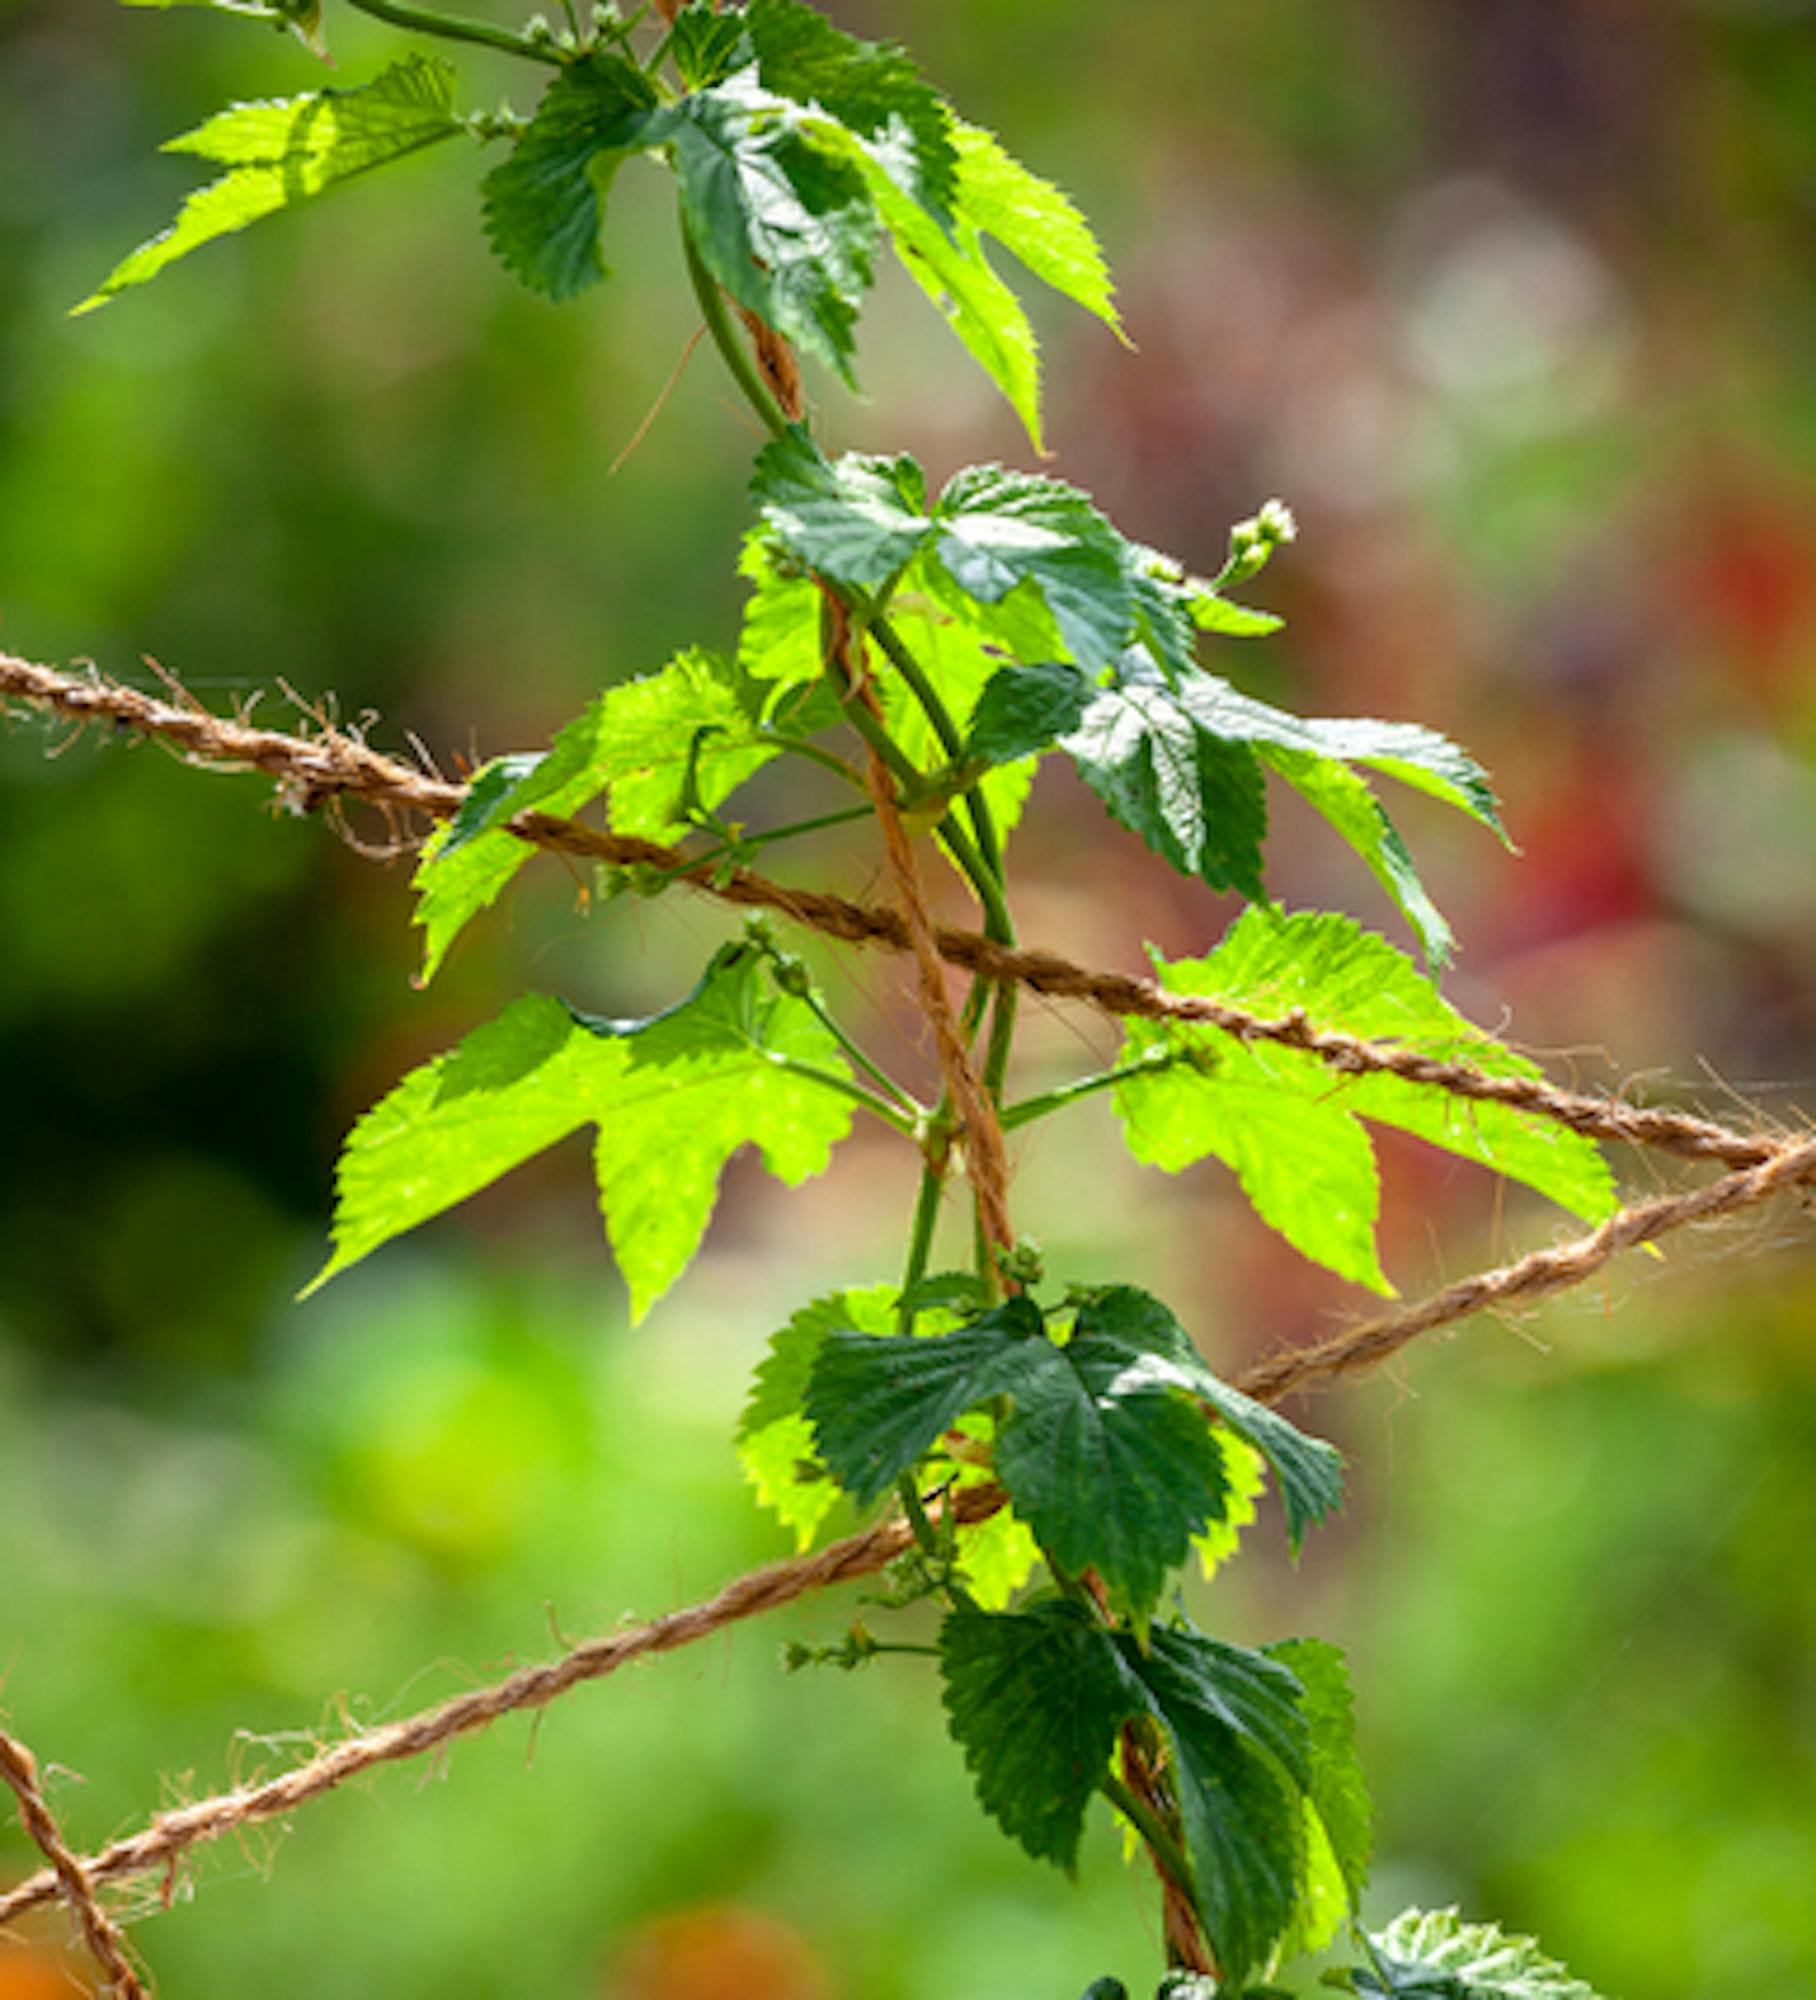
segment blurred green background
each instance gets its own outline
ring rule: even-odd
[[[1816,1093],[1816,10],[1805,0],[1179,0],[1138,9],[1077,0],[837,0],[842,25],[907,39],[959,106],[1080,197],[1112,252],[1136,353],[1035,300],[1049,345],[1054,472],[1092,487],[1127,531],[1214,568],[1228,522],[1281,493],[1304,532],[1260,590],[1289,630],[1222,663],[1290,706],[1420,718],[1472,744],[1498,776],[1522,859],[1413,808],[1404,817],[1466,945],[1452,997],[1573,1074],[1793,1122]],[[629,1330],[579,1150],[538,1166],[297,1308],[290,1298],[320,1259],[339,1136],[400,1073],[533,984],[617,1013],[671,998],[727,928],[705,905],[584,910],[575,878],[545,863],[417,994],[404,863],[376,867],[241,779],[187,772],[161,753],[14,720],[0,750],[0,1707],[50,1761],[53,1802],[87,1845],[361,1721],[401,1714],[586,1632],[698,1596],[784,1545],[739,1484],[729,1430],[763,1338],[815,1289],[891,1274],[910,1183],[891,1145],[860,1138],[800,1197],[734,1168],[705,1260],[642,1329]],[[436,152],[217,247],[97,316],[65,317],[121,252],[165,222],[195,175],[154,148],[229,98],[315,88],[322,74],[295,42],[202,12],[132,13],[92,0],[0,0],[0,647],[144,679],[150,653],[213,703],[291,714],[283,688],[444,762],[538,745],[601,684],[732,632],[750,426],[702,353],[618,471],[694,328],[659,177],[633,170],[614,193],[612,285],[562,310],[532,301],[491,264],[475,222],[479,158]],[[1354,1458],[1351,1510],[1288,1570],[1272,1520],[1201,1611],[1234,1638],[1318,1631],[1350,1647],[1380,1820],[1377,1916],[1419,1898],[1530,1927],[1606,1994],[1660,2000],[1816,1990],[1816,1272],[1789,1213],[1691,1245],[1514,1326],[1484,1322],[1309,1410]],[[169,1992],[698,2000],[1070,2000],[1096,1973],[1158,1970],[1152,1899],[1099,1826],[1077,1888],[1023,1860],[981,1820],[919,1663],[786,1678],[779,1642],[842,1628],[849,1595],[630,1674],[418,1771],[394,1773],[185,1872],[199,1890],[135,1934]],[[1220,1366],[1323,1331],[1362,1303],[1263,1236],[1214,1170],[1161,1182],[1122,1161],[1107,1116],[1020,1147],[1017,1210],[1062,1275],[1138,1277],[1184,1310]],[[1155,866],[1055,773],[1019,840],[1023,931],[1099,963],[1207,946],[1234,911]],[[834,442],[916,450],[934,471],[1027,448],[920,300],[887,283],[864,331],[866,403],[819,384]],[[1388,1268],[1410,1294],[1561,1227],[1409,1144],[1389,1156]],[[1359,868],[1279,802],[1275,889],[1393,927]],[[851,1016],[914,1071],[898,968],[876,960],[826,974]],[[1100,1023],[1037,1012],[1028,1073],[1058,1077],[1109,1049]],[[57,1919],[0,1953],[0,2000],[59,1991]],[[401,44],[327,0],[340,77],[357,81]],[[838,839],[789,864],[872,889],[875,857]],[[461,61],[469,104],[530,86],[479,56]],[[33,1858],[5,1827],[0,1879]]]

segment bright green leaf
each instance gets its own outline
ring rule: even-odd
[[[644,1022],[591,1021],[544,997],[521,1000],[450,1053],[415,1071],[353,1129],[339,1167],[333,1256],[310,1290],[408,1229],[446,1210],[584,1124],[599,1126],[595,1158],[606,1230],[640,1318],[686,1267],[706,1230],[723,1165],[745,1143],[757,1145],[770,1171],[791,1185],[825,1169],[832,1147],[848,1131],[853,1108],[839,1086],[850,1079],[837,1045],[806,1002],[771,990],[760,955],[744,945],[724,947],[688,1000]]]
[[[1207,1581],[1236,1553],[1243,1530],[1252,1525],[1257,1517],[1259,1499],[1266,1482],[1266,1460],[1251,1444],[1226,1429],[1219,1438],[1224,1461],[1227,1486],[1224,1519],[1209,1526],[1193,1543]]]
[[[484,178],[483,195],[486,235],[503,264],[530,289],[555,302],[567,299],[608,275],[600,247],[604,202],[618,166],[655,137],[657,103],[652,87],[635,65],[614,54],[597,50],[583,61],[564,66],[548,88],[533,118],[516,141],[511,155]]]
[[[1342,1652],[1326,1642],[1301,1638],[1264,1647],[1265,1656],[1287,1667],[1301,1686],[1301,1707],[1310,1732],[1309,1780],[1305,1800],[1308,1864],[1292,1941],[1297,1950],[1309,1953],[1324,1949],[1356,1907],[1366,1885],[1372,1850],[1372,1806],[1356,1748],[1353,1700]]]
[[[1050,1601],[1018,1614],[954,1611],[940,1629],[941,1668],[949,1727],[974,1778],[982,1808],[1034,1858],[1051,1860],[1069,1871],[1075,1866],[1086,1808],[1107,1771],[1119,1724],[1142,1708],[1142,1695],[1110,1637],[1081,1608],[1067,1601]]]
[[[1498,1925],[1465,1923],[1455,1908],[1434,1912],[1406,1911],[1370,1939],[1383,1962],[1381,1969],[1359,1968],[1352,1975],[1359,1990],[1397,2000],[1599,2000],[1592,1988],[1544,1953],[1533,1938],[1505,1933]]]
[[[452,111],[454,70],[439,60],[413,55],[362,87],[311,93],[291,99],[238,104],[167,144],[163,150],[192,154],[230,169],[225,175],[189,196],[173,225],[132,252],[75,311],[93,310],[129,287],[144,283],[192,250],[355,176],[461,132],[463,127]]]
[[[961,222],[995,239],[1037,277],[1121,334],[1110,275],[1092,232],[1068,196],[1015,161],[989,131],[959,121],[953,126],[959,161],[956,208]]]
[[[1350,1276],[1366,1278],[1355,1224],[1376,1198],[1353,1161],[1346,1182],[1333,1180],[1332,1120],[1370,1120],[1396,1127],[1539,1191],[1585,1220],[1600,1221],[1619,1205],[1611,1173],[1594,1143],[1549,1119],[1383,1073],[1338,1074],[1307,1052],[1230,1036],[1211,1025],[1132,1023],[1123,1060],[1151,1065],[1119,1086],[1116,1103],[1134,1156],[1173,1171],[1207,1156],[1223,1158],[1236,1168],[1259,1211],[1305,1254]],[[1458,1015],[1409,959],[1344,916],[1303,913],[1281,919],[1253,910],[1237,921],[1216,951],[1202,961],[1158,962],[1161,981],[1171,991],[1214,998],[1253,1015],[1275,1020],[1300,1007],[1313,1027],[1391,1043],[1500,1076],[1536,1076],[1539,1070]],[[1278,1149],[1271,1166],[1243,1148],[1237,1126],[1270,1133]],[[1305,1147],[1308,1177],[1304,1199],[1295,1196],[1292,1147]],[[1171,1054],[1177,1060],[1162,1068],[1151,1059]]]

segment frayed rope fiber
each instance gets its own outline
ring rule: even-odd
[[[1784,1139],[1744,1132],[1696,1115],[1561,1089],[1538,1077],[1490,1077],[1472,1066],[1314,1026],[1301,1009],[1270,1020],[1210,998],[1169,993],[1148,978],[1088,969],[1050,951],[1007,947],[974,932],[940,926],[932,935],[936,952],[954,967],[993,982],[1019,984],[1050,999],[1082,1001],[1109,1015],[1209,1025],[1242,1040],[1303,1050],[1339,1075],[1390,1074],[1464,1099],[1501,1105],[1549,1119],[1586,1136],[1738,1168],[1768,1165],[1780,1156]],[[267,730],[119,685],[96,674],[74,675],[0,653],[0,696],[81,723],[102,723],[166,743],[194,762],[257,770],[275,781],[285,799],[306,809],[353,798],[385,811],[446,820],[459,810],[468,793],[371,750],[357,737],[329,727],[308,738]],[[531,811],[510,821],[510,831],[529,844],[610,865],[651,867],[732,906],[767,909],[834,939],[911,954],[915,938],[899,911],[777,883],[749,869],[693,862],[671,847],[599,831],[578,821]]]
[[[285,1814],[384,1764],[426,1755],[513,1712],[539,1709],[578,1685],[603,1678],[638,1657],[677,1650],[743,1619],[778,1608],[814,1590],[873,1574],[905,1552],[914,1538],[906,1522],[894,1518],[809,1556],[767,1566],[733,1582],[711,1599],[617,1634],[588,1640],[551,1663],[527,1669],[401,1721],[355,1735],[286,1774],[157,1815],[145,1829],[76,1864],[85,1882],[98,1885],[172,1867],[187,1849]],[[1623,1210],[1590,1234],[1455,1284],[1420,1303],[1356,1326],[1324,1343],[1280,1355],[1246,1372],[1237,1386],[1271,1404],[1315,1384],[1379,1366],[1419,1337],[1486,1309],[1523,1304],[1581,1283],[1619,1254],[1692,1224],[1718,1220],[1791,1191],[1816,1187],[1816,1141],[1779,1147],[1770,1159],[1682,1195],[1655,1198]],[[63,1876],[51,1866],[0,1897],[0,1927],[66,1892]],[[1000,1488],[960,1490],[949,1501],[961,1525],[985,1520],[1005,1503]]]

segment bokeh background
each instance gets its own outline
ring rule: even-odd
[[[1791,1123],[1816,1104],[1816,6],[1801,0],[1158,0],[836,0],[843,25],[910,39],[934,80],[1086,205],[1117,266],[1134,353],[1044,302],[1056,472],[1091,487],[1128,531],[1214,568],[1228,522],[1281,493],[1304,535],[1255,593],[1290,619],[1284,637],[1222,664],[1290,706],[1421,718],[1470,743],[1497,773],[1522,859],[1414,804],[1402,816],[1465,943],[1452,997],[1575,1075]],[[798,1198],[734,1169],[704,1263],[635,1331],[597,1230],[583,1149],[565,1150],[298,1307],[291,1296],[320,1260],[338,1138],[392,1080],[531,984],[624,1012],[680,991],[726,926],[704,905],[585,909],[576,878],[548,863],[416,993],[405,863],[377,867],[240,780],[16,719],[0,737],[0,1703],[54,1764],[52,1800],[87,1844],[358,1722],[399,1714],[587,1632],[697,1596],[784,1545],[738,1482],[729,1429],[764,1336],[814,1290],[894,1270],[907,1163],[866,1136]],[[539,744],[599,686],[732,632],[750,426],[702,353],[619,468],[694,327],[659,176],[633,170],[614,194],[612,285],[563,310],[532,301],[491,264],[475,223],[479,159],[444,149],[213,249],[100,315],[64,315],[194,181],[154,147],[230,98],[315,88],[321,73],[294,42],[208,14],[0,0],[0,646],[142,678],[151,653],[213,703],[307,701],[453,760]],[[1816,1269],[1790,1213],[1689,1246],[1515,1325],[1481,1322],[1309,1410],[1354,1457],[1351,1509],[1289,1570],[1271,1520],[1201,1613],[1245,1641],[1315,1630],[1350,1647],[1380,1819],[1376,1911],[1448,1900],[1538,1932],[1603,1993],[1655,2000],[1816,1990]],[[1099,1827],[1077,1888],[1023,1860],[977,1814],[921,1662],[788,1678],[779,1642],[841,1630],[849,1600],[753,1626],[330,1803],[187,1871],[199,1891],[136,1933],[168,1991],[625,2000],[1068,2000],[1100,1971],[1154,1977],[1152,1899]],[[1021,1146],[1017,1209],[1064,1274],[1136,1276],[1183,1308],[1221,1365],[1324,1330],[1363,1304],[1264,1236],[1214,1169],[1166,1182],[1121,1161],[1107,1116]],[[1101,963],[1209,946],[1233,909],[1166,874],[1054,773],[1019,838],[1023,930]],[[888,282],[864,332],[865,401],[821,399],[835,442],[917,450],[934,471],[1027,448],[919,298]],[[1563,1226],[1409,1144],[1388,1153],[1388,1269],[1412,1293]],[[1281,802],[1271,864],[1280,897],[1392,923],[1353,861]],[[839,1005],[912,1071],[896,967],[827,969]],[[69,1991],[57,1922],[0,1949],[4,2000]],[[1057,1077],[1109,1051],[1100,1024],[1036,1015],[1028,1074]],[[342,76],[366,76],[400,41],[327,0]],[[790,863],[864,890],[875,857],[835,840]],[[461,63],[470,104],[528,83],[477,54]],[[8,1825],[0,1879],[33,1859]]]

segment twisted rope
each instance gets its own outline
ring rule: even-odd
[[[16,1794],[24,1829],[48,1859],[52,1896],[60,1893],[69,1903],[89,1950],[119,2000],[145,2000],[145,1990],[127,1956],[122,1934],[97,1901],[91,1873],[66,1843],[44,1797],[39,1780],[36,1761],[27,1746],[0,1730],[0,1775]]]
[[[1049,999],[1087,1003],[1109,1016],[1209,1025],[1242,1040],[1299,1049],[1341,1076],[1380,1073],[1549,1119],[1586,1136],[1739,1169],[1767,1164],[1778,1156],[1781,1140],[1739,1131],[1698,1115],[1561,1089],[1540,1077],[1490,1076],[1465,1063],[1314,1026],[1301,1008],[1269,1019],[1209,997],[1169,993],[1147,978],[1086,968],[1050,951],[1008,948],[974,932],[939,926],[932,943],[947,964],[994,982],[1019,984]],[[275,781],[283,801],[302,811],[350,797],[384,810],[446,820],[459,810],[467,792],[370,750],[357,736],[325,726],[313,738],[289,735],[169,702],[94,675],[78,677],[0,653],[0,695],[84,723],[101,723],[166,743],[196,763],[258,770]],[[649,866],[734,907],[767,909],[835,940],[907,953],[914,949],[909,927],[897,911],[781,884],[748,869],[693,862],[669,846],[599,831],[573,819],[527,811],[510,822],[510,832],[532,845],[615,866]]]
[[[638,1657],[677,1650],[746,1618],[778,1608],[812,1591],[872,1574],[902,1554],[914,1539],[906,1522],[893,1519],[814,1554],[752,1571],[707,1600],[620,1633],[587,1640],[553,1662],[527,1669],[393,1724],[353,1736],[288,1773],[155,1816],[144,1831],[115,1842],[76,1866],[91,1885],[172,1867],[190,1848],[287,1813],[384,1764],[427,1755],[516,1711],[539,1709],[584,1682],[602,1679]],[[1778,1147],[1770,1160],[1687,1193],[1638,1203],[1581,1238],[1464,1280],[1415,1305],[1358,1325],[1318,1345],[1284,1353],[1244,1373],[1236,1386],[1269,1405],[1312,1385],[1377,1367],[1417,1338],[1489,1308],[1525,1303],[1581,1283],[1620,1253],[1691,1225],[1729,1216],[1786,1192],[1816,1187],[1816,1140]],[[0,1927],[66,1892],[65,1876],[53,1865],[0,1896]],[[960,1490],[949,1501],[961,1526],[987,1519],[1006,1502],[1000,1489],[989,1486]]]

